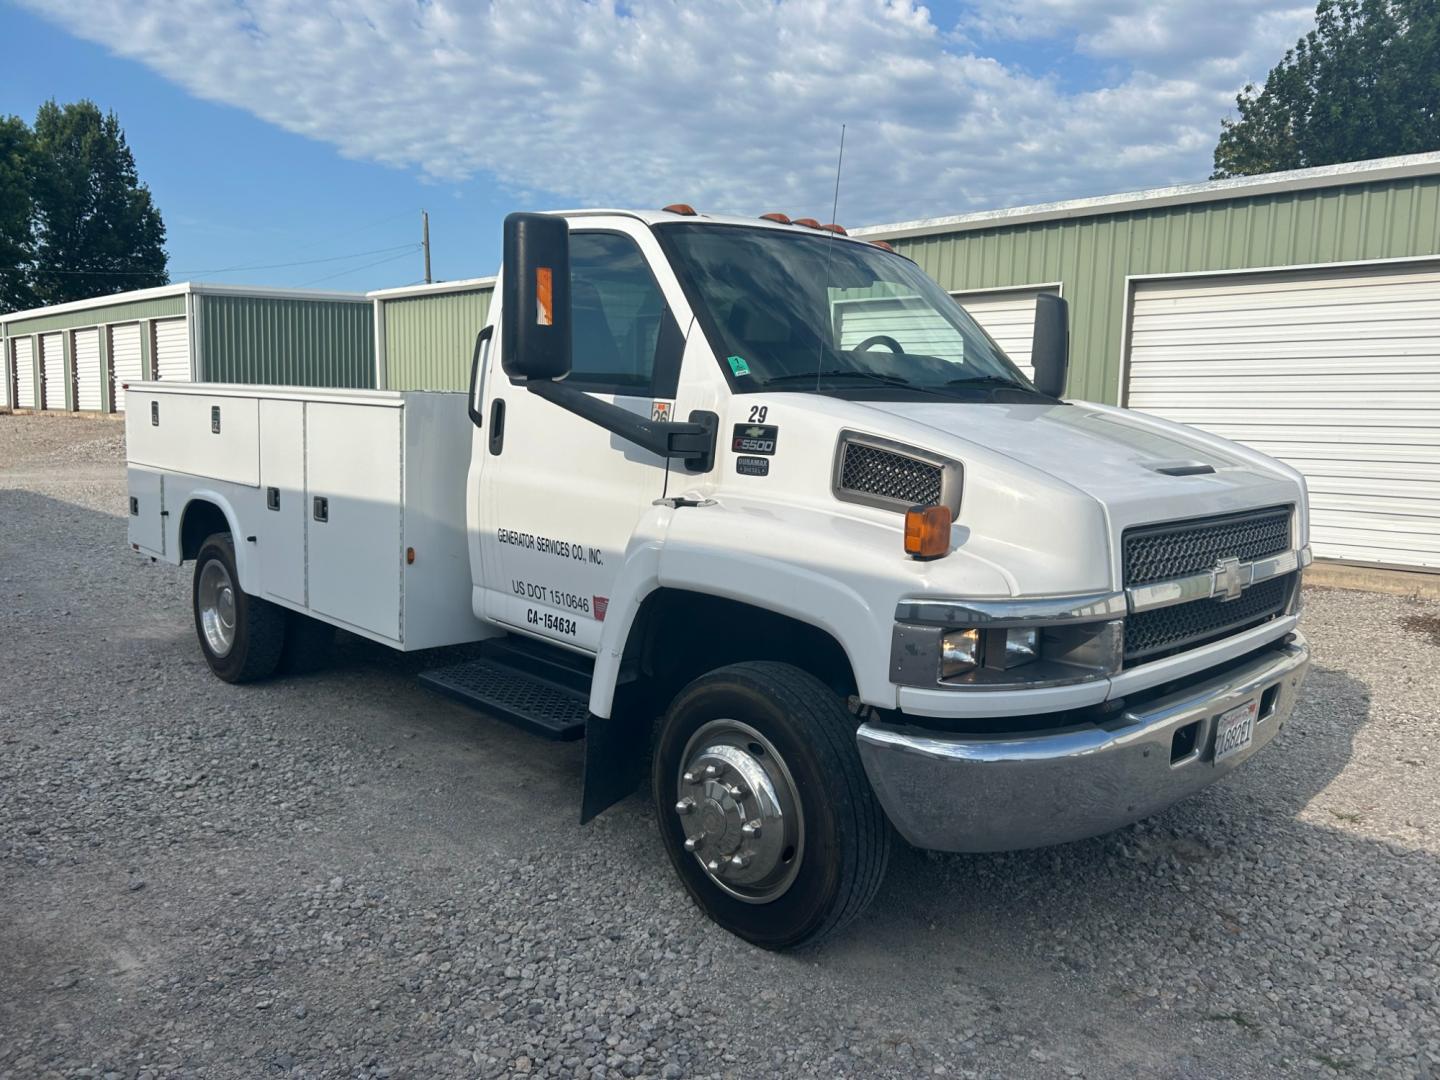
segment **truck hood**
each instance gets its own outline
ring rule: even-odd
[[[1195,517],[1278,504],[1297,504],[1301,513],[1297,535],[1305,537],[1303,481],[1295,470],[1258,452],[1190,427],[1132,411],[1088,403],[1023,404],[932,402],[865,402],[865,408],[920,425],[934,433],[924,440],[934,449],[967,462],[966,489],[986,486],[987,459],[997,466],[993,454],[1018,465],[1093,498],[1103,508],[1114,553],[1118,557],[1118,537],[1131,525]],[[887,422],[876,415],[877,428]]]

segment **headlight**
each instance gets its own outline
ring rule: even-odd
[[[900,686],[999,689],[1034,688],[1084,682],[1111,676],[1121,671],[1124,654],[1124,616],[1128,608],[1123,592],[1088,595],[991,601],[919,598],[902,600],[897,606],[890,653],[890,680]]]
[[[1039,658],[1040,643],[1039,630],[1035,628],[1013,629],[1004,632],[1004,645],[1003,668],[1009,669],[1033,662]]]
[[[1040,657],[1041,631],[1034,627],[1005,630],[981,630],[973,628],[948,632],[941,638],[940,678],[944,680],[958,677],[982,667],[999,670],[1009,670],[1035,661]]]
[[[979,665],[980,634],[978,630],[970,629],[945,634],[941,642],[940,676],[943,680],[961,675],[974,669]]]
[[[943,684],[984,686],[1055,684],[1082,681],[1118,673],[1123,655],[1123,621],[1112,621],[1042,627],[970,628],[947,630],[939,640],[940,650],[938,680]]]

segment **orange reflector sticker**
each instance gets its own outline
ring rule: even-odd
[[[907,512],[905,521],[904,546],[906,553],[918,559],[931,559],[947,555],[950,549],[952,514],[947,506],[916,506]]]
[[[536,267],[537,324],[543,326],[553,326],[553,319],[552,271],[550,267]]]

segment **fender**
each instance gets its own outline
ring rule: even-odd
[[[868,598],[826,567],[855,563],[854,539],[807,528],[818,512],[796,508],[783,516],[762,517],[717,504],[671,510],[664,519],[645,522],[637,532],[650,534],[631,548],[615,586],[597,654],[589,708],[596,717],[609,717],[627,640],[644,599],[658,588],[670,588],[732,599],[813,625],[831,635],[846,653],[862,701],[883,708],[895,708],[897,691],[887,677],[890,628],[899,584],[875,580],[877,596]]]
[[[187,494],[178,517],[172,518],[173,535],[167,537],[167,550],[173,550],[176,554],[175,564],[180,565],[183,561],[181,554],[181,538],[183,534],[183,524],[193,504],[207,502],[217,507],[225,518],[234,542],[235,563],[240,587],[245,593],[258,593],[259,584],[253,558],[253,547],[245,542],[245,535],[240,529],[238,516],[229,499],[213,488],[197,488]]]

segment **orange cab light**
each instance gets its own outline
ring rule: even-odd
[[[406,559],[407,565],[413,565],[415,561],[416,555],[414,547],[407,547],[406,552]]]
[[[819,226],[824,230],[836,233],[842,235],[848,236],[847,230],[841,225],[834,223],[830,223]]]
[[[793,224],[809,228],[816,229],[821,228],[820,224],[816,219],[810,218],[801,218],[799,219],[794,219]]]
[[[674,203],[664,207],[663,211],[685,216],[695,216],[698,214],[693,207],[687,204],[681,203]]]
[[[791,220],[786,214],[778,212],[773,212],[760,215],[760,219],[771,221],[782,224],[791,224]]]
[[[907,554],[917,559],[934,559],[948,554],[950,548],[952,517],[951,511],[947,506],[934,505],[913,507],[906,513],[904,540],[904,548]]]
[[[893,253],[896,249],[890,244],[882,240],[874,240],[869,242],[871,245]]]

